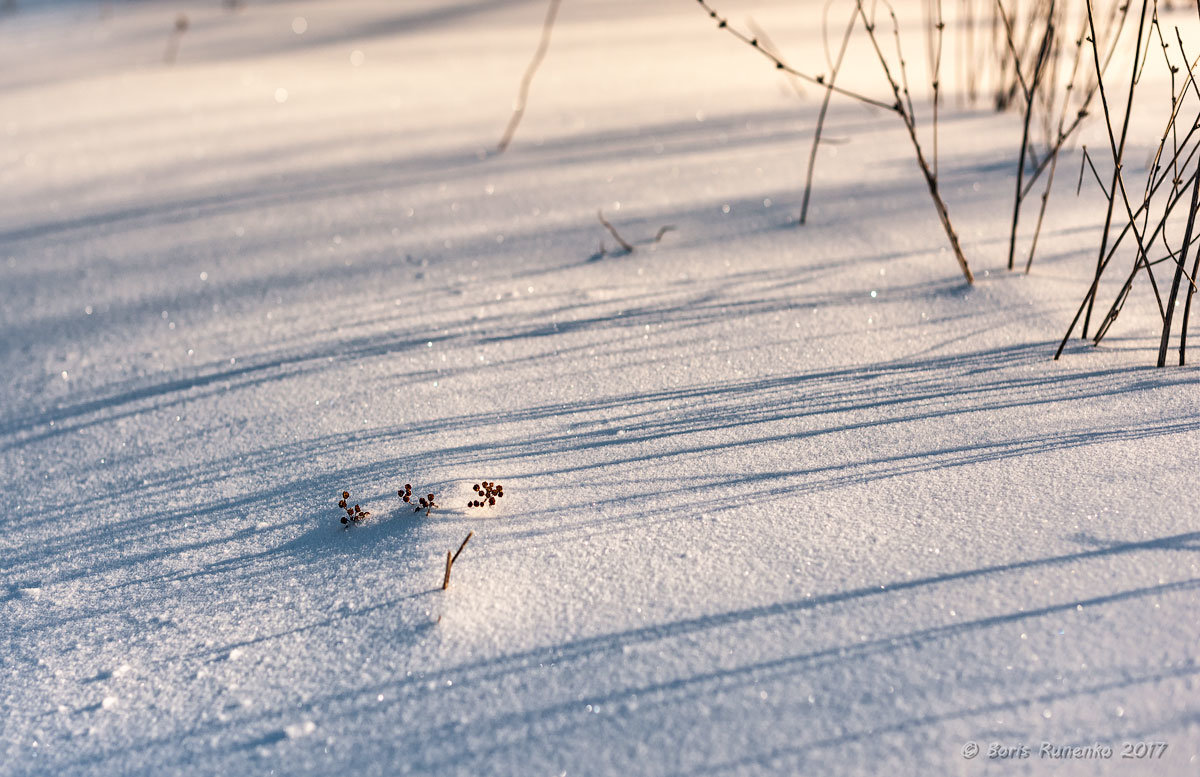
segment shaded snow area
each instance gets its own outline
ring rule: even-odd
[[[0,775],[1130,775],[1200,774],[1200,409],[1196,367],[1153,369],[1160,322],[1144,282],[1100,348],[1074,339],[1058,362],[1051,357],[1094,271],[1105,204],[1093,181],[1075,195],[1080,143],[1106,148],[1104,122],[1092,120],[1064,154],[1031,275],[1005,270],[1020,116],[947,98],[939,117],[940,183],[978,282],[963,282],[898,118],[845,98],[831,101],[806,227],[795,225],[821,92],[809,84],[799,97],[768,61],[720,30],[693,1],[565,0],[511,148],[494,153],[547,12],[544,1],[337,2],[43,2],[20,0],[0,25]],[[734,0],[719,9],[744,29],[759,24],[798,66],[824,70],[819,4]],[[1132,122],[1130,168],[1145,169],[1166,116],[1146,112]],[[887,87],[856,37],[843,82],[887,100]],[[1041,744],[1114,748],[1112,758],[1044,759]],[[408,483],[440,504],[427,518],[395,496]],[[349,528],[339,523],[341,491],[373,515]],[[505,486],[496,507],[467,507],[482,480]],[[1124,743],[1167,743],[1154,761],[1121,759]],[[599,211],[636,250],[624,254],[596,217]],[[446,556],[473,532],[442,591]],[[913,90],[926,133],[929,100]],[[1167,16],[1195,31],[1192,10]],[[910,59],[926,60],[917,32]]]

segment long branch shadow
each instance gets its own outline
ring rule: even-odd
[[[587,723],[578,716],[584,705],[609,706],[637,698],[642,710],[676,706],[752,682],[776,680],[800,672],[818,671],[825,666],[863,660],[908,648],[920,648],[973,632],[1064,613],[1087,612],[1109,605],[1199,588],[1200,579],[1193,578],[942,625],[717,670],[697,672],[684,677],[589,694],[514,714],[498,711],[471,722],[473,735],[487,744],[470,752],[471,758],[487,760],[490,756],[512,746],[522,732],[538,731],[540,736],[558,736]],[[1140,542],[1116,543],[1106,548],[991,566],[858,589],[785,603],[746,609],[609,634],[449,667],[414,678],[327,694],[308,703],[311,710],[373,703],[364,700],[382,690],[423,696],[449,679],[463,686],[555,666],[566,672],[571,663],[625,650],[634,645],[671,639],[702,631],[714,630],[770,618],[869,598],[890,597],[900,592],[963,580],[1148,550],[1200,551],[1200,533],[1194,532]],[[1200,671],[1193,664],[1172,670],[1091,685],[1082,689],[985,703],[883,724],[887,730],[904,731],[1032,703],[1065,699],[1148,682],[1194,675]],[[457,722],[438,724],[401,735],[406,751],[423,760],[413,762],[428,770],[443,762],[428,746],[458,738],[461,726]],[[850,732],[833,737],[818,738],[774,753],[772,757],[855,741],[869,732]],[[225,724],[207,723],[188,731],[187,737],[207,737]],[[271,718],[270,712],[250,716],[243,726]],[[152,738],[139,746],[155,747],[171,740]]]
[[[71,548],[126,542],[132,549],[106,569],[135,568],[143,562],[188,549],[170,534],[177,523],[196,519],[223,520],[338,489],[343,482],[377,482],[382,474],[433,465],[458,467],[505,461],[553,478],[571,478],[667,457],[680,458],[796,442],[818,437],[1014,408],[1079,401],[1196,382],[1192,376],[1146,370],[1107,369],[1062,374],[1013,369],[1042,359],[1042,344],[1025,344],[956,355],[894,360],[880,364],[612,396],[588,401],[536,405],[518,411],[471,414],[390,428],[328,435],[210,460],[205,467],[176,467],[144,480],[133,503],[124,488],[46,506],[54,513],[66,516],[119,507],[127,515],[99,529],[65,530],[37,546],[7,554],[0,568],[7,575],[24,574]],[[768,500],[786,494],[809,493],[908,474],[1110,442],[1192,432],[1200,427],[1200,418],[1179,418],[1160,422],[1116,424],[1100,429],[1044,431],[998,440],[918,448],[889,456],[844,456],[791,469],[732,475],[678,472],[668,483],[626,475],[624,479],[642,483],[641,491],[668,498],[654,520],[722,509],[696,497],[714,487],[739,489],[742,501]],[[155,498],[215,486],[242,472],[279,472],[354,445],[403,442],[406,451],[354,465],[341,464],[315,480],[311,476],[285,478],[262,490],[218,499],[156,515]],[[638,511],[636,500],[613,495],[597,501],[611,512],[605,517],[567,524],[555,520],[553,508],[527,511],[519,521],[508,522],[493,543],[495,548],[582,531],[619,530],[629,522],[652,520]],[[489,433],[483,441],[427,450],[416,441],[448,424],[469,424],[480,430],[521,428],[533,424],[540,432],[499,439]],[[232,521],[224,539],[205,538],[205,547],[236,539],[239,521]],[[87,563],[62,579],[74,579],[98,570]],[[579,461],[562,454],[605,452]],[[950,408],[941,400],[951,392],[961,400]],[[558,425],[557,432],[544,430],[547,422]]]

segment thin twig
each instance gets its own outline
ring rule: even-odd
[[[1200,200],[1200,177],[1197,177],[1193,187],[1184,238],[1184,243],[1181,249],[1181,257],[1176,264],[1176,269],[1166,309],[1157,363],[1160,368],[1165,366],[1172,320],[1177,296],[1187,258],[1187,254],[1193,232],[1198,204]]]
[[[451,551],[447,551],[445,570],[442,590],[446,590],[449,584],[452,564],[453,563]]]
[[[818,116],[814,132],[813,141],[809,156],[804,193],[799,221],[801,225],[805,225],[811,191],[813,175],[817,153],[829,104],[833,93],[832,89],[826,90]],[[841,66],[857,16],[856,12],[852,13],[846,27],[836,61],[832,63],[830,77],[830,86],[834,84]]]
[[[1097,274],[1078,308],[1056,351],[1054,358],[1056,361],[1060,357],[1076,325],[1096,293],[1101,276]],[[1119,246],[1131,225],[1127,223],[1113,242],[1101,265],[1101,275],[1115,256]],[[1160,220],[1151,240],[1156,238],[1158,230],[1163,228],[1166,218],[1182,196],[1182,190],[1174,193],[1168,203],[1164,217]],[[1200,149],[1199,143],[1189,154],[1184,163],[1185,168]],[[1161,175],[1151,191],[1151,197],[1168,176]],[[1200,175],[1200,170],[1190,176],[1184,183],[1184,187],[1192,184],[1194,178]],[[1122,294],[1126,294],[1136,272],[1130,275]],[[1148,201],[1139,208],[1139,213],[1148,206]]]
[[[1005,37],[1008,50],[1012,58],[1017,79],[1026,100],[1030,100],[1032,92],[1023,75],[1020,64],[1021,58],[1017,51],[1013,38],[1012,25],[1001,1],[997,0],[996,6],[1005,29]]]
[[[526,107],[528,95],[532,80],[547,52],[554,23],[561,0],[550,0],[543,25],[541,37],[537,48],[520,82],[517,100],[515,101],[512,115],[502,137],[497,146],[497,153],[503,153],[509,145],[522,118]]]
[[[598,210],[597,213],[600,223],[607,229],[626,252],[631,254],[635,250],[633,245],[624,240],[613,225],[603,217],[602,210]]]
[[[933,99],[932,114],[932,132],[933,142],[932,147],[933,167],[934,175],[938,175],[938,123],[940,96],[940,83],[941,65],[945,24],[942,13],[942,0],[933,0],[937,13],[935,26],[936,32],[936,50],[932,65],[932,95]]]
[[[1029,129],[1034,109],[1035,98],[1054,31],[1053,24],[1048,24],[1045,30],[1029,87],[1024,87],[1025,105],[1022,140],[1019,154],[1010,237],[1008,261],[1008,269],[1013,270],[1016,237],[1022,201],[1022,189],[1026,157],[1029,146]]]
[[[870,105],[894,112],[897,107],[853,91],[827,83],[822,76],[813,76],[797,70],[789,65],[779,56],[763,47],[757,39],[746,35],[730,25],[727,19],[721,16],[704,0],[697,0],[698,3],[710,17],[716,21],[719,29],[723,29],[739,40],[755,49],[774,64],[776,68],[810,83]]]
[[[959,245],[958,237],[950,221],[948,211],[939,191],[937,180],[925,158],[916,132],[915,121],[911,113],[906,109],[902,99],[900,85],[893,76],[887,60],[880,47],[874,31],[874,24],[868,19],[862,0],[856,0],[856,6],[887,81],[892,89],[895,100],[893,108],[900,116],[909,134],[918,165],[926,182],[941,223],[968,284],[973,284],[973,276]]]
[[[1071,73],[1065,88],[1059,119],[1056,139],[1041,162],[1037,164],[1020,195],[1022,200],[1026,198],[1048,165],[1051,171],[1043,196],[1037,223],[1031,243],[1030,255],[1026,265],[1028,273],[1040,234],[1058,155],[1066,142],[1080,126],[1088,113],[1088,108],[1098,90],[1098,78],[1084,90],[1084,96],[1069,127],[1065,126],[1066,118],[1070,105],[1070,96],[1073,92],[1082,57],[1082,44],[1087,37],[1088,21],[1085,17],[1080,32],[1074,40],[1075,52]],[[1116,28],[1116,34],[1112,35],[1101,69],[1101,75],[1106,72],[1114,54],[1128,13],[1128,2],[1120,6],[1120,17],[1116,16],[1118,9],[1115,4],[1107,20],[1106,32]],[[1082,181],[1082,165],[1080,185]]]
[[[473,531],[470,531],[466,537],[460,545],[457,551],[453,555],[451,559],[451,564],[457,561],[457,559],[461,553],[462,553],[468,542],[473,536]]]
[[[1128,203],[1121,174],[1125,144],[1132,111],[1133,97],[1137,82],[1136,77],[1148,3],[1143,0],[1140,15],[1134,59],[1134,72],[1131,76],[1125,114],[1119,141],[1113,136],[1112,119],[1104,87],[1098,49],[1092,4],[1092,0],[1086,0],[1087,13],[1092,39],[1092,44],[1098,87],[1103,107],[1114,164],[1113,181],[1109,188],[1113,195],[1109,200],[1097,263],[1096,276],[1097,281],[1102,271],[1101,267],[1107,244],[1118,185],[1128,207]],[[1082,335],[1085,339],[1095,299],[1093,294],[1089,300],[1083,323]],[[1143,248],[1141,239],[1134,226],[1135,237],[1138,237],[1139,248]]]

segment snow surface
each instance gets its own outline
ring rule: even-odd
[[[1073,344],[1060,362],[1049,358],[1086,286],[1103,214],[1094,188],[1073,196],[1077,153],[1066,156],[1032,276],[1003,270],[1019,117],[946,105],[940,149],[943,187],[979,283],[962,283],[897,120],[852,102],[833,101],[808,227],[794,227],[819,93],[800,98],[759,56],[717,30],[692,2],[567,1],[511,150],[492,154],[542,23],[543,2],[250,2],[237,14],[213,2],[23,2],[0,20],[0,475],[0,774],[887,775],[1059,774],[1190,775],[1200,773],[1200,491],[1195,487],[1200,438],[1196,367],[1152,370],[1157,328],[1143,287],[1101,349]],[[817,6],[737,0],[721,8],[740,24],[752,17],[802,66],[823,69]],[[966,744],[1107,744],[1119,750],[1109,761],[963,759]],[[507,494],[494,511],[467,510],[471,483],[498,480]],[[334,502],[344,488],[374,516],[344,531]],[[1149,155],[1162,115],[1137,117],[1131,160]],[[417,517],[393,495],[406,481],[444,506]],[[880,93],[876,68],[857,51],[844,82]],[[1155,763],[1120,761],[1121,742],[1168,742]],[[637,248],[633,255],[598,254],[615,243],[595,218],[598,207]],[[161,62],[177,13],[189,15],[175,67]],[[474,531],[443,592],[444,557]],[[1081,139],[1104,148],[1095,123]]]

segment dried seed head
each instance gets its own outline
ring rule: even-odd
[[[419,505],[423,507],[427,505],[426,499],[422,497],[422,498],[419,499]]]
[[[411,484],[405,484],[405,490],[407,491],[411,491]]]
[[[428,500],[432,502],[434,499],[434,494],[430,492],[427,496]]]
[[[493,497],[489,497],[488,502],[489,505],[494,506],[496,503],[496,499],[493,495]]]
[[[409,496],[405,494],[402,498],[405,503],[409,503],[411,500]]]
[[[347,499],[350,497],[350,493],[347,491],[343,491],[342,493],[342,497],[343,499]]]
[[[343,525],[348,524],[349,520],[347,517],[343,516],[340,520]]]
[[[346,502],[343,498],[343,500],[339,500],[338,505],[339,507],[344,508],[346,507]]]

